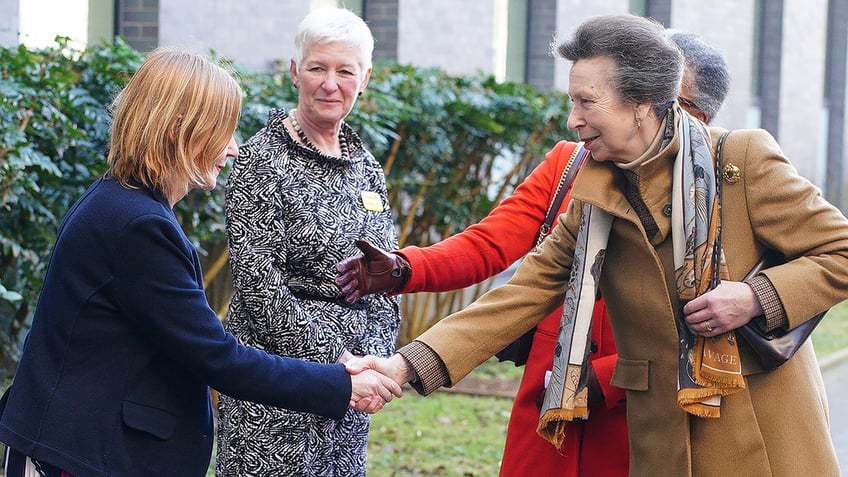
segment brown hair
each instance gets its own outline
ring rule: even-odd
[[[160,48],[151,52],[123,90],[117,96],[112,104],[113,118],[108,156],[109,172],[126,187],[136,182],[169,196],[181,181],[195,185],[203,184],[205,173],[231,140],[240,114],[242,90],[230,72],[203,56],[172,48]]]
[[[579,25],[571,38],[561,43],[556,49],[557,54],[572,63],[584,59],[603,56],[613,59],[617,65],[615,77],[611,78],[611,84],[622,100],[636,104],[650,103],[659,118],[678,96],[683,69],[683,57],[677,46],[666,37],[664,27],[654,20],[629,14],[613,14],[590,18]]]

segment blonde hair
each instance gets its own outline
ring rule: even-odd
[[[201,185],[212,164],[227,146],[235,132],[241,108],[242,90],[230,72],[203,56],[173,48],[159,48],[150,53],[124,89],[118,94],[112,104],[113,118],[108,156],[109,172],[126,187],[133,187],[139,184],[159,191],[168,196],[173,192],[184,193],[172,190],[182,180],[188,185]]]

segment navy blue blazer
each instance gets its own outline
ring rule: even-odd
[[[352,385],[343,365],[320,364],[276,356],[242,345],[222,327],[204,294],[199,258],[163,196],[145,188],[129,189],[106,177],[95,182],[74,205],[61,224],[15,380],[0,401],[0,441],[25,454],[54,465],[77,476],[194,476],[206,475],[214,436],[208,385],[233,397],[338,419],[347,411]]]

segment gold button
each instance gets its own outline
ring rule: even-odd
[[[724,166],[723,173],[724,180],[728,183],[733,184],[737,182],[741,179],[741,173],[740,169],[736,166],[732,164],[728,164]]]

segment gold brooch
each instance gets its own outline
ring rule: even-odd
[[[741,179],[741,173],[740,169],[736,166],[732,164],[728,164],[724,166],[723,173],[724,180],[728,183],[733,184],[737,182]]]

